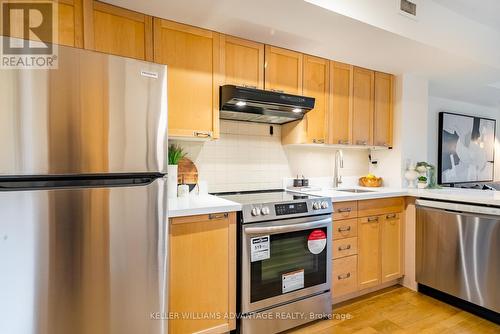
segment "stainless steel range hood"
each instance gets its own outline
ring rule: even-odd
[[[225,85],[220,87],[220,119],[276,124],[283,124],[302,119],[305,113],[314,108],[315,98],[287,94],[282,92],[261,90],[253,88],[230,85]]]

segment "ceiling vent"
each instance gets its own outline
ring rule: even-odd
[[[407,0],[400,0],[400,8],[399,6],[400,13],[410,18],[415,19],[417,18],[417,6],[418,0],[411,0],[413,1]]]

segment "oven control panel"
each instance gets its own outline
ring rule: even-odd
[[[277,216],[302,213],[307,213],[308,211],[306,202],[295,202],[297,203],[276,204],[275,207],[275,211]]]

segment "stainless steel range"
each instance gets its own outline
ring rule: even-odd
[[[241,316],[238,328],[239,332],[245,334],[260,333],[277,333],[329,315],[331,311],[331,274],[332,256],[331,251],[332,229],[332,203],[330,198],[307,196],[282,190],[216,194],[225,198],[242,204],[242,210],[239,215],[239,226],[238,303]]]

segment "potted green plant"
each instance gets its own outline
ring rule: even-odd
[[[427,186],[427,177],[425,176],[419,176],[418,179],[418,189],[425,189]]]
[[[186,156],[186,154],[181,146],[177,144],[170,144],[168,150],[168,165],[167,190],[168,188],[167,195],[169,197],[177,197],[178,173],[178,164],[180,160]]]

